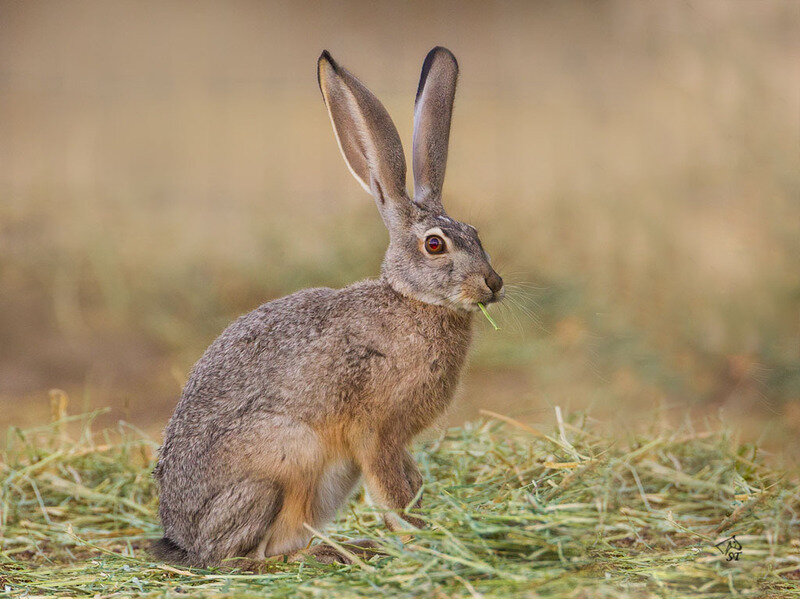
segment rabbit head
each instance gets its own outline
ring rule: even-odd
[[[415,104],[412,157],[415,198],[410,198],[406,190],[406,162],[399,134],[384,106],[358,79],[335,62],[326,50],[318,60],[318,80],[340,149],[351,172],[364,189],[373,196],[390,235],[390,242],[382,266],[382,275],[396,291],[420,301],[466,311],[477,310],[478,304],[500,301],[504,294],[503,281],[493,268],[474,227],[450,218],[445,212],[441,198],[447,158],[451,118],[458,72],[457,60],[449,50],[438,46],[428,54],[424,62]]]

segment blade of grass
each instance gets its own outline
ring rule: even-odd
[[[480,309],[486,318],[488,320],[495,330],[499,330],[499,327],[491,316],[483,303],[477,303]]]

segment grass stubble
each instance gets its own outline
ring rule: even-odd
[[[654,597],[800,597],[800,487],[794,476],[767,466],[752,445],[740,445],[729,431],[684,427],[664,433],[621,434],[616,440],[597,434],[598,426],[583,414],[564,415],[556,408],[554,431],[547,433],[506,416],[483,410],[485,420],[450,429],[415,449],[425,482],[423,507],[418,513],[430,526],[406,535],[388,533],[379,523],[379,516],[358,494],[326,535],[337,542],[366,537],[378,541],[385,554],[354,565],[323,565],[310,558],[302,563],[272,562],[264,573],[254,574],[228,569],[181,569],[154,561],[145,551],[150,539],[159,537],[156,489],[151,477],[157,443],[123,421],[114,429],[94,432],[91,421],[98,413],[67,417],[56,395],[54,422],[29,430],[10,428],[0,462],[0,597],[42,596],[299,597],[474,597],[485,596]],[[714,545],[734,534],[743,547],[738,560],[728,560]]]

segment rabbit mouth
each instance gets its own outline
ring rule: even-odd
[[[496,292],[490,292],[473,294],[462,291],[449,299],[452,306],[471,312],[476,312],[480,310],[480,304],[488,305],[500,302],[504,299],[505,291],[504,287]]]
[[[462,305],[462,308],[471,311],[480,311],[479,304],[486,305],[501,302],[505,296],[505,287],[499,279],[499,286],[495,285],[489,286],[487,282],[481,277],[479,282],[473,279],[465,283],[459,292],[455,297],[450,299],[455,301],[454,303]]]
[[[505,290],[506,289],[502,288],[496,292],[492,292],[487,298],[481,300],[477,300],[473,302],[473,306],[472,310],[479,310],[479,304],[487,305],[496,303],[500,302],[504,299],[505,295]]]

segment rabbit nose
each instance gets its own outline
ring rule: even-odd
[[[490,274],[485,278],[485,282],[488,288],[496,295],[503,287],[503,281],[501,277],[493,270],[492,270]]]

